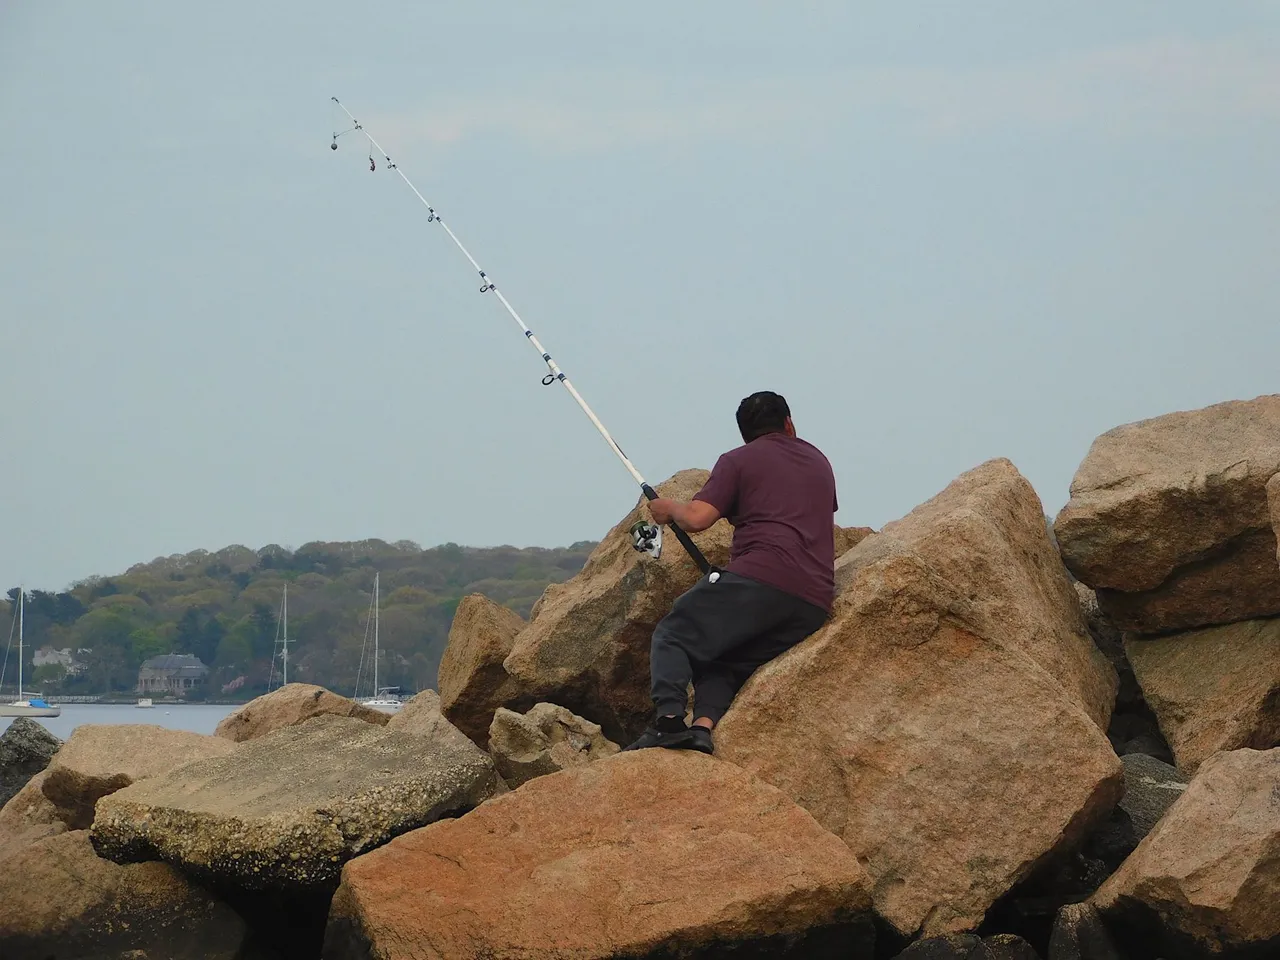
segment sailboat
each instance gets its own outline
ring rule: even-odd
[[[388,695],[387,691],[381,690],[378,685],[379,639],[379,608],[380,604],[379,589],[380,574],[376,572],[372,599],[374,652],[373,658],[374,678],[373,687],[374,697],[356,700],[363,705],[387,713],[394,713],[399,711],[404,703],[399,699]]]
[[[276,642],[273,647],[273,657],[270,676],[268,683],[268,691],[272,690],[272,684],[274,680],[275,660],[275,648],[278,647],[280,651],[279,655],[282,666],[282,677],[281,686],[288,684],[288,646],[289,642],[288,633],[288,584],[286,583],[283,588],[281,611],[281,617],[278,623]]]
[[[23,680],[24,600],[25,591],[19,588],[18,646],[18,671],[17,700],[7,703],[0,703],[0,717],[60,717],[61,710],[59,706],[49,704],[42,697],[32,696],[25,698],[22,690]]]

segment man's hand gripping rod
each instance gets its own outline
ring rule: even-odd
[[[355,130],[359,130],[384,158],[387,168],[395,171],[428,211],[428,222],[438,223],[477,272],[481,280],[480,293],[493,293],[506,311],[519,326],[530,343],[547,365],[549,372],[543,379],[544,386],[559,381],[574,399],[637,483],[648,500],[658,499],[658,494],[645,480],[566,376],[488,275],[437,212],[362,125],[337,97],[331,98],[349,118]],[[635,549],[657,557],[661,550],[661,527],[641,522],[633,525],[631,532]],[[704,573],[711,572],[710,564],[688,534],[673,522],[670,526],[677,539]],[[335,131],[332,147],[336,149],[338,135]]]

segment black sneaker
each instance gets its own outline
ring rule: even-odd
[[[639,738],[632,743],[622,748],[623,752],[655,747],[675,749],[684,749],[690,747],[694,734],[689,728],[682,726],[679,730],[665,731],[659,729],[651,724],[642,734]]]
[[[714,755],[714,744],[711,730],[701,726],[694,726],[690,729],[691,737],[690,742],[683,748],[690,749],[710,755]]]

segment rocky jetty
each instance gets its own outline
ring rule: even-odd
[[[792,957],[871,960],[1258,960],[1280,952],[1280,395],[1179,413],[1111,430],[1092,445],[1072,486],[1072,500],[1048,527],[1037,494],[1009,460],[984,462],[884,529],[838,528],[837,598],[830,620],[813,636],[755,672],[715,733],[716,753],[617,749],[648,720],[648,633],[699,573],[674,542],[659,561],[633,552],[626,531],[644,504],[624,516],[573,580],[549,588],[528,621],[478,595],[458,606],[436,693],[422,692],[391,717],[319,688],[293,684],[244,706],[210,738],[144,726],[82,727],[63,745],[19,723],[0,741],[0,783],[12,794],[0,812],[0,958],[327,960]],[[696,538],[713,562],[726,559],[731,531],[722,522]],[[666,495],[691,496],[707,473],[686,470],[659,487]]]

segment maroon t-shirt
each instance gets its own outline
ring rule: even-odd
[[[735,528],[727,571],[771,585],[830,612],[834,595],[834,514],[838,506],[833,471],[827,459],[816,447],[803,440],[780,433],[765,435],[720,456],[707,483],[694,498],[714,506]]]

